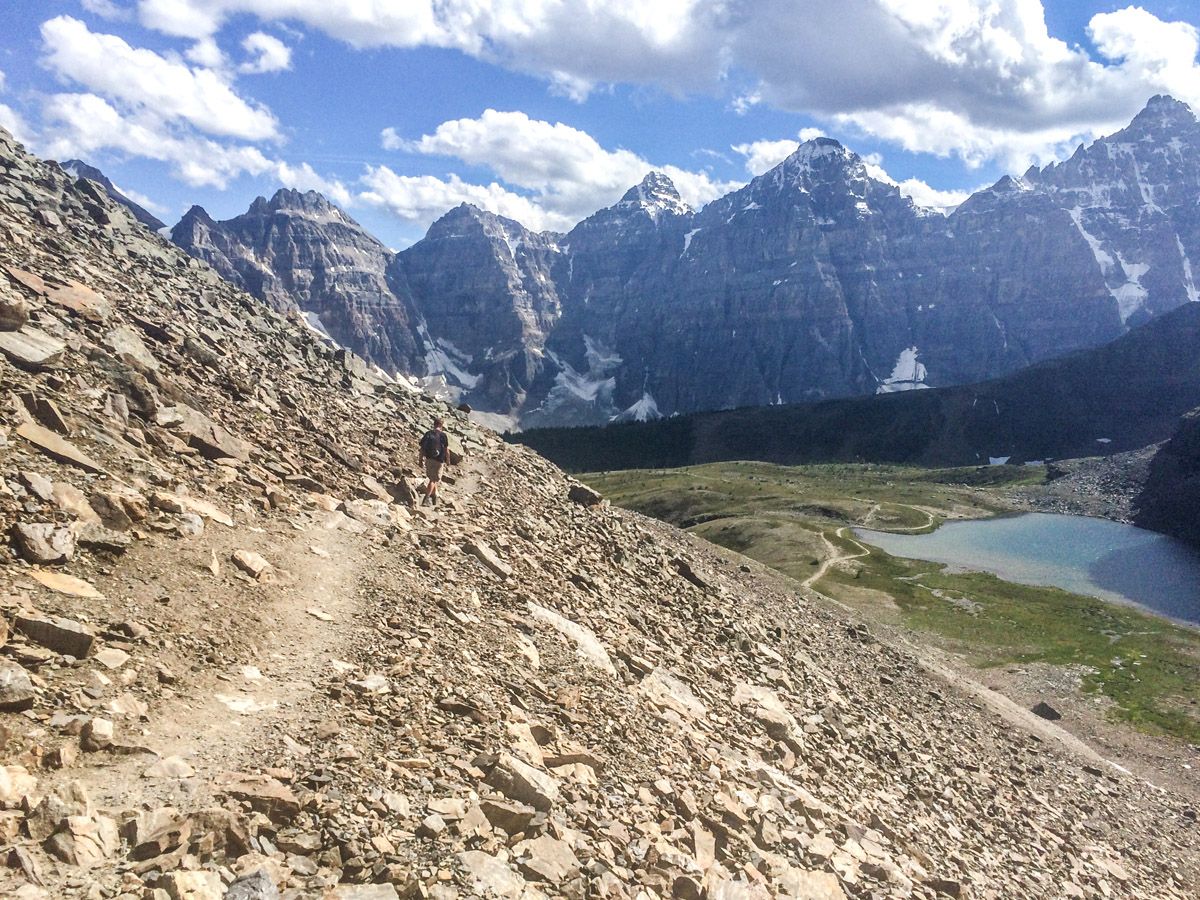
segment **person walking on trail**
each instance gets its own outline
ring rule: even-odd
[[[449,459],[449,441],[444,429],[444,420],[438,417],[433,424],[433,428],[425,433],[420,442],[419,455],[424,467],[427,479],[427,485],[422,504],[436,506],[438,501],[437,494],[441,481],[442,471]]]

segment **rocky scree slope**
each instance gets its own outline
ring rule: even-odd
[[[507,445],[426,397],[373,377],[360,359],[329,348],[295,319],[272,311],[139,226],[107,197],[24,152],[0,131],[0,514],[8,537],[0,577],[0,893],[12,897],[223,898],[552,897],[832,898],[1193,897],[1200,881],[1196,808],[1101,762],[1067,753],[1050,726],[1031,734],[933,675],[916,659],[790,584],[655,522],[615,509],[527,449]],[[432,413],[446,415],[466,457],[446,505],[414,510],[403,466]]]
[[[111,199],[124,206],[133,214],[134,218],[154,232],[160,232],[167,227],[162,221],[125,194],[100,170],[77,159],[72,159],[61,164],[64,171],[76,178],[84,178],[99,183]]]
[[[986,380],[1077,349],[1099,346],[1155,316],[1200,297],[1192,262],[1200,253],[1200,223],[1193,200],[1200,187],[1200,124],[1185,103],[1156,96],[1125,130],[1082,147],[1067,161],[1006,178],[973,196],[948,217],[913,205],[854,153],[827,137],[806,142],[778,166],[696,212],[688,208],[667,176],[653,172],[613,206],[599,211],[565,234],[534,234],[514,221],[463,205],[432,225],[426,238],[393,257],[372,259],[372,280],[386,280],[394,305],[409,310],[403,321],[375,321],[378,331],[408,333],[421,318],[419,348],[385,358],[358,333],[334,335],[386,367],[429,378],[444,393],[523,427],[593,424],[709,410],[911,390]],[[220,256],[243,259],[258,275],[240,283],[264,297],[255,279],[288,283],[290,268],[306,269],[308,253],[279,253],[275,237],[244,226],[267,201],[259,199],[246,216],[204,227],[223,236],[197,242],[179,228],[178,243],[227,273]],[[345,300],[314,290],[295,294],[299,306],[325,317]]]

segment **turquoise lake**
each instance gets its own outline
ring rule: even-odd
[[[996,519],[948,522],[930,534],[900,534],[854,529],[859,538],[895,556],[945,563],[957,569],[990,572],[1003,579],[1024,584],[1055,587],[1116,602],[1133,603],[1178,620],[1200,625],[1200,551],[1167,536],[1132,526],[1101,519],[1054,514],[1032,513]]]

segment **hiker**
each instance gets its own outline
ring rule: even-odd
[[[419,444],[419,455],[424,467],[428,482],[421,505],[437,505],[437,492],[440,485],[442,471],[449,458],[449,441],[444,429],[444,420],[438,417],[433,424],[433,428],[425,433]]]

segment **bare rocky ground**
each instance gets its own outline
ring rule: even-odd
[[[321,897],[924,898],[1193,897],[1200,886],[1200,833],[1190,800],[1121,772],[1043,723],[1030,723],[798,588],[670,528],[611,507],[530,451],[506,444],[428,399],[374,377],[358,359],[323,347],[300,323],[277,316],[136,225],[97,188],[27,156],[0,131],[0,515],[6,536],[0,584],[0,895],[18,897],[221,898]],[[465,457],[444,505],[411,508],[404,470],[432,414],[447,414]]]
[[[1047,484],[1013,489],[1010,498],[1017,508],[1032,511],[1101,517],[1127,523],[1133,520],[1135,502],[1148,477],[1150,463],[1159,445],[1152,445],[1139,450],[1107,456],[1055,461],[1049,465]]]

